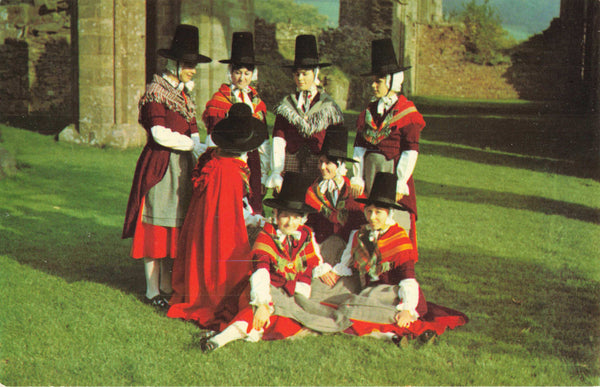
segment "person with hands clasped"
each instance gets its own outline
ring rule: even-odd
[[[394,221],[394,212],[406,209],[396,202],[396,193],[397,175],[390,173],[378,172],[375,177],[369,197],[355,199],[365,205],[365,216],[368,223],[352,233],[348,244],[342,255],[341,262],[333,267],[332,274],[334,280],[358,272],[362,286],[362,291],[341,303],[338,310],[353,321],[353,325],[346,333],[358,335],[369,335],[390,339],[398,343],[405,342],[410,338],[419,337],[424,340],[429,340],[449,329],[465,324],[468,320],[466,316],[460,312],[427,302],[415,275],[415,264],[418,260],[414,247],[405,230]]]
[[[192,190],[190,178],[195,159],[204,149],[200,143],[195,114],[195,106],[189,94],[195,84],[192,80],[198,63],[209,63],[211,59],[198,53],[199,36],[197,27],[189,25],[178,25],[170,49],[158,49],[158,54],[167,58],[166,70],[161,74],[155,74],[139,102],[139,122],[147,132],[147,142],[138,160],[127,207],[122,238],[133,237],[131,256],[136,259],[144,258],[147,303],[166,309],[171,286],[170,262],[164,258],[175,258],[177,254],[177,244],[180,228],[183,224]]]
[[[350,326],[350,321],[332,308],[311,300],[311,280],[332,269],[329,265],[323,264],[317,244],[309,227],[303,225],[306,214],[315,210],[304,203],[304,196],[309,182],[302,176],[293,172],[286,172],[281,191],[277,198],[264,200],[265,205],[274,208],[274,221],[266,224],[254,243],[251,257],[254,264],[254,271],[250,278],[250,305],[236,316],[231,324],[220,333],[212,337],[205,337],[201,342],[201,347],[204,352],[212,351],[223,346],[232,341],[243,339],[250,341],[281,339],[297,335],[306,330],[317,332],[341,332]]]
[[[412,102],[400,94],[405,72],[411,66],[399,66],[396,58],[391,39],[373,40],[371,55],[372,69],[370,73],[363,75],[372,77],[373,98],[364,111],[359,115],[353,157],[356,162],[353,167],[352,188],[355,197],[363,193],[369,195],[376,172],[386,172],[395,173],[398,178],[395,199],[408,210],[396,213],[396,220],[408,233],[413,243],[417,246],[416,228],[415,224],[417,217],[416,198],[413,175],[418,156],[420,132],[425,127],[425,121]]]
[[[280,191],[283,175],[287,171],[299,172],[313,179],[319,178],[318,159],[326,132],[330,128],[343,128],[343,122],[344,118],[341,110],[334,100],[319,87],[320,82],[318,77],[320,69],[331,65],[330,63],[321,63],[318,56],[316,38],[312,35],[300,35],[296,37],[295,48],[295,58],[293,64],[284,66],[292,69],[294,80],[296,84],[296,92],[285,96],[275,110],[276,117],[273,129],[273,145],[272,150],[271,173],[266,183],[267,187]]]

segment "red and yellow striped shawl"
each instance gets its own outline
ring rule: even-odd
[[[297,247],[293,249],[291,257],[290,255],[287,246],[283,246],[278,239],[275,226],[269,223],[267,223],[259,234],[253,246],[252,256],[261,255],[266,255],[270,257],[270,265],[277,273],[288,281],[292,281],[309,267],[316,267],[320,262],[320,258],[316,253],[313,245],[310,228],[303,225],[297,230],[301,232],[301,236]]]
[[[350,197],[350,193],[348,187],[350,187],[350,180],[344,176],[344,185],[339,195],[336,206],[335,207],[329,198],[319,190],[318,185],[321,181],[320,179],[309,187],[306,193],[305,202],[314,209],[318,210],[320,214],[327,218],[331,223],[343,225],[348,221],[349,213],[348,209],[346,207],[346,202]]]
[[[368,274],[376,276],[389,271],[411,260],[415,262],[418,260],[414,250],[413,245],[405,230],[396,224],[393,224],[378,239],[371,254],[368,247],[374,245],[369,240],[369,236],[370,230],[365,226],[361,227],[355,235],[352,244],[352,255],[351,262],[354,267],[358,269],[361,275]]]
[[[375,122],[370,109],[366,109],[364,113],[364,123],[359,119],[358,128],[362,133],[365,140],[371,144],[376,145],[389,136],[393,127],[402,127],[413,121],[411,114],[416,113],[420,116],[417,109],[413,103],[404,97],[403,100],[399,100],[400,103],[396,103],[392,109],[379,126]]]
[[[230,85],[226,84],[222,84],[218,91],[212,97],[207,103],[204,111],[202,115],[202,119],[206,126],[209,134],[219,120],[225,118],[230,108],[233,103],[243,102],[238,99],[234,94],[232,94]],[[261,121],[266,122],[266,104],[259,98],[257,90],[249,86],[250,92],[249,94],[252,102],[254,112],[253,116]]]

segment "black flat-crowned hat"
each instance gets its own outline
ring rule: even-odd
[[[371,190],[368,198],[357,198],[354,200],[367,206],[372,204],[378,207],[390,208],[408,211],[406,207],[396,202],[396,193],[397,177],[394,173],[378,172],[375,176]]]
[[[341,126],[339,129],[335,129],[331,128],[327,130],[323,143],[321,150],[321,155],[323,155],[330,159],[340,159],[344,161],[353,162],[357,161],[347,156],[348,134],[347,130]]]
[[[266,124],[262,121],[252,116],[252,112],[249,106],[244,103],[237,103],[232,105],[228,112],[227,117],[217,123],[211,134],[212,141],[220,148],[224,150],[239,153],[247,152],[257,148],[268,138],[268,134]]]
[[[371,53],[371,73],[361,74],[361,76],[384,76],[407,70],[412,66],[399,65],[396,59],[392,41],[390,38],[372,40]]]
[[[296,37],[295,46],[295,56],[294,63],[283,65],[283,67],[295,69],[302,68],[329,67],[331,63],[324,62],[320,64],[315,35],[300,35]]]
[[[313,213],[317,211],[305,203],[305,198],[306,192],[312,181],[311,179],[299,173],[289,171],[284,174],[281,190],[276,197],[263,200],[264,205],[280,210],[286,210],[302,214]]]
[[[242,65],[252,66],[265,64],[255,60],[254,46],[253,39],[253,34],[250,32],[233,32],[232,43],[231,58],[222,60],[218,62],[236,65]]]
[[[158,49],[158,54],[166,58],[181,62],[197,64],[200,63],[208,63],[212,61],[212,59],[198,53],[199,47],[199,35],[198,28],[194,26],[185,24],[179,24],[176,28],[170,49]]]

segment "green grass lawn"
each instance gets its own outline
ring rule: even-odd
[[[574,117],[523,116],[507,118],[458,117],[427,115],[428,126],[423,133],[419,161],[415,173],[419,210],[418,232],[420,256],[416,274],[429,301],[461,310],[471,318],[467,325],[445,333],[436,345],[399,349],[389,342],[339,335],[259,343],[236,342],[205,356],[198,347],[199,329],[192,323],[169,319],[141,301],[145,288],[142,263],[128,258],[130,240],[119,239],[134,167],[141,149],[122,151],[57,143],[50,137],[10,127],[1,127],[3,146],[16,156],[20,172],[0,182],[0,383],[7,385],[596,385],[600,383],[600,259],[600,186],[588,156],[598,152],[594,141],[560,142],[564,124],[573,122]],[[564,149],[566,144],[577,151],[575,155]]]

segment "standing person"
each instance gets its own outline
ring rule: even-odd
[[[122,238],[133,237],[131,256],[136,259],[144,259],[147,302],[158,307],[168,307],[167,297],[171,290],[170,262],[164,258],[177,256],[177,242],[180,228],[184,220],[192,189],[190,179],[193,162],[192,151],[197,155],[201,148],[195,114],[195,106],[189,94],[194,84],[192,80],[198,63],[209,63],[211,59],[198,53],[198,29],[190,25],[178,25],[170,49],[158,49],[158,54],[168,59],[166,69],[161,75],[155,74],[139,103],[139,122],[147,132],[147,142],[138,160],[127,207]]]
[[[266,123],[266,106],[260,97],[256,89],[251,86],[251,82],[256,81],[258,74],[257,66],[264,63],[255,60],[253,41],[253,35],[249,32],[233,32],[231,58],[218,61],[228,64],[227,76],[230,82],[221,84],[219,89],[207,103],[202,118],[207,130],[207,145],[211,146],[215,145],[211,138],[211,134],[216,124],[225,117],[233,103],[245,103],[251,108],[254,117]],[[248,153],[248,158],[247,162],[251,172],[250,177],[250,184],[251,192],[248,203],[257,214],[262,214],[262,202],[265,192],[265,184],[270,168],[270,145],[267,138],[259,148]]]
[[[372,87],[374,97],[365,110],[359,115],[353,157],[356,162],[353,168],[352,189],[355,197],[363,193],[369,195],[373,180],[377,172],[388,172],[397,174],[396,201],[409,210],[396,213],[397,221],[408,233],[413,242],[417,247],[416,224],[417,217],[416,196],[413,178],[413,172],[418,158],[420,133],[425,125],[425,121],[412,102],[400,94],[404,77],[404,71],[410,68],[409,66],[398,66],[391,39],[373,40],[371,54],[372,68],[371,72],[363,75],[372,76]]]
[[[295,172],[289,172],[285,175],[280,194],[275,199],[265,199],[264,205],[274,208],[274,219],[272,223],[266,223],[254,244],[251,256],[254,263],[254,271],[250,279],[251,289],[251,303],[239,313],[228,327],[216,336],[204,338],[200,345],[204,352],[212,351],[223,346],[232,341],[243,339],[250,341],[282,339],[296,335],[305,328],[319,332],[340,332],[349,327],[350,322],[334,309],[311,300],[311,279],[322,274],[321,269],[325,266],[330,269],[329,265],[323,265],[317,244],[309,227],[303,225],[305,215],[315,210],[305,204],[306,178]]]
[[[320,68],[330,66],[330,63],[319,63],[316,39],[314,35],[300,35],[296,37],[295,48],[295,58],[293,64],[284,66],[292,69],[295,83],[297,88],[295,92],[286,96],[275,110],[276,116],[273,131],[273,141],[271,173],[267,181],[267,188],[274,188],[277,192],[281,188],[283,172],[290,171],[298,172],[315,179],[319,176],[318,167],[318,159],[326,132],[330,128],[343,128],[343,115],[341,109],[331,97],[318,87],[320,82],[318,77]]]
[[[347,333],[358,335],[370,335],[394,340],[398,345],[405,345],[409,339],[418,337],[422,340],[429,341],[445,331],[468,323],[468,318],[460,312],[431,303],[427,303],[415,275],[415,264],[418,260],[414,247],[405,230],[395,222],[393,212],[406,209],[396,202],[396,191],[397,175],[390,173],[379,172],[375,177],[369,197],[355,199],[365,204],[365,214],[368,224],[353,232],[340,263],[333,268],[334,281],[358,271],[363,287],[362,291],[357,295],[352,296],[340,305],[339,311],[351,319],[353,324]]]
[[[211,135],[216,147],[209,148],[200,158],[192,174],[193,194],[181,233],[178,254],[173,267],[173,296],[170,301],[171,305],[167,317],[196,321],[202,327],[208,329],[219,329],[236,315],[240,305],[248,302],[243,296],[252,267],[249,258],[250,248],[246,226],[246,212],[244,208],[244,198],[249,192],[249,179],[250,173],[244,154],[260,146],[268,136],[265,123],[253,117],[250,107],[242,102],[232,105],[226,118],[217,123]]]

